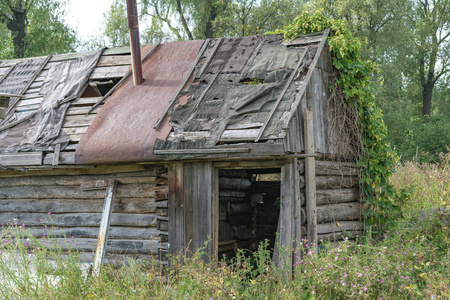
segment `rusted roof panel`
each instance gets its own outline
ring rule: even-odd
[[[157,129],[153,129],[156,122],[174,96],[193,65],[203,41],[167,43],[159,45],[157,50],[143,63],[144,83],[135,87],[130,76],[110,97],[92,122],[89,128],[82,137],[76,150],[76,164],[100,164],[134,162],[162,160],[161,158],[153,154],[153,148],[156,138],[165,139],[171,130],[167,116]],[[143,54],[147,53],[153,46],[149,45],[142,48]]]

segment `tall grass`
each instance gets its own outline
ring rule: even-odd
[[[355,242],[345,241],[334,247],[330,244],[319,245],[303,244],[301,250],[304,254],[292,269],[292,278],[287,277],[283,269],[273,264],[267,245],[263,243],[254,254],[241,252],[232,260],[224,259],[218,263],[205,263],[202,258],[207,254],[201,249],[194,253],[184,253],[171,258],[170,267],[165,267],[153,262],[139,262],[129,259],[120,266],[104,265],[98,278],[90,276],[80,261],[80,254],[76,248],[76,239],[67,238],[67,243],[74,246],[71,251],[63,253],[50,234],[45,236],[33,236],[26,228],[26,224],[20,220],[5,220],[0,233],[0,298],[5,299],[271,299],[450,299],[450,216],[447,210],[433,209],[448,204],[449,178],[449,154],[434,164],[420,165],[416,163],[406,163],[399,167],[392,180],[397,188],[415,186],[405,206],[408,216],[380,237],[372,239],[370,234],[360,238]]]
[[[398,165],[395,173],[391,176],[391,181],[396,189],[405,188],[411,190],[411,197],[412,201],[408,201],[403,208],[407,211],[427,210],[440,207],[450,207],[450,153],[444,154],[439,154],[439,160],[434,163],[426,163],[420,164],[413,161],[409,161]]]

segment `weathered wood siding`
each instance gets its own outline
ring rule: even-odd
[[[76,245],[79,249],[88,253],[93,251],[96,245],[104,200],[107,188],[101,188],[107,180],[113,178],[117,180],[117,187],[111,219],[108,243],[106,249],[107,253],[117,257],[124,254],[141,258],[163,260],[167,251],[168,219],[168,183],[166,170],[159,166],[138,166],[143,171],[131,172],[126,171],[135,167],[125,168],[110,167],[111,174],[65,175],[56,175],[62,170],[55,170],[55,174],[48,170],[47,175],[36,176],[26,176],[26,172],[17,177],[6,177],[0,178],[0,219],[2,223],[15,221],[30,229],[33,234],[42,237],[53,234],[63,249]],[[102,171],[107,173],[108,167],[102,167]],[[85,169],[86,173],[95,172],[91,169]],[[72,241],[67,243],[67,238]],[[75,239],[71,240],[72,235]]]

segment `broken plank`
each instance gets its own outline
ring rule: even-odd
[[[90,77],[90,79],[97,79],[116,78],[120,78],[124,76],[130,68],[130,66],[113,66],[111,67],[96,67],[92,73]]]
[[[59,154],[58,165],[70,165],[75,164],[75,152],[60,152]],[[44,156],[43,164],[46,165],[53,165],[54,157],[54,153],[49,153]]]
[[[83,107],[69,107],[69,108],[66,113],[67,116],[76,115],[84,115],[90,113],[94,113],[94,114],[98,113],[101,108],[100,106],[95,108],[92,111],[90,106],[85,106]]]
[[[78,127],[82,127],[89,126],[94,118],[95,118],[96,114],[91,114],[87,115],[82,115],[66,116],[65,121],[63,124],[63,128]]]
[[[131,55],[111,55],[109,56],[101,56],[97,64],[97,67],[114,66],[128,65],[129,67],[131,64]]]
[[[43,153],[41,152],[25,152],[23,153],[0,154],[0,165],[7,166],[29,166],[42,165],[43,157]]]

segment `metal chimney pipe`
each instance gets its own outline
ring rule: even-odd
[[[132,59],[133,81],[135,86],[139,85],[143,82],[142,67],[140,44],[139,33],[138,16],[136,0],[127,0],[127,9],[128,23],[130,38],[130,42]]]

